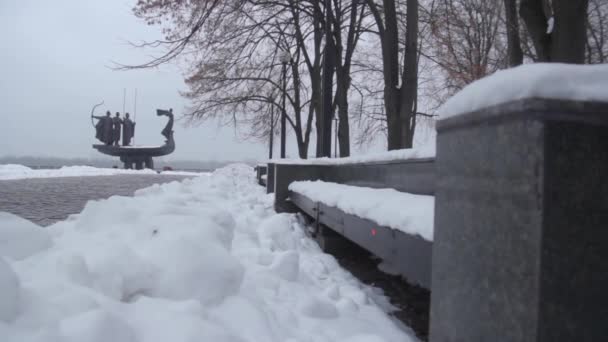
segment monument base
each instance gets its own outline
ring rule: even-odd
[[[126,156],[121,156],[120,159],[123,164],[125,169],[135,169],[140,170],[144,168],[150,169],[154,169],[154,164],[152,156],[142,155],[128,155]]]
[[[146,168],[153,169],[154,167],[153,157],[158,157],[167,155],[171,153],[175,150],[175,142],[172,136],[171,136],[164,145],[155,147],[135,146],[117,146],[97,144],[93,145],[93,148],[104,154],[112,156],[119,157],[124,166],[125,169],[135,169],[140,170]]]

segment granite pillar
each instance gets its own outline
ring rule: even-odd
[[[553,100],[524,99],[439,121],[437,127],[437,152],[436,161],[437,179],[433,257],[430,342],[521,341],[555,342],[564,341],[604,341],[608,336],[608,103],[599,103]]]

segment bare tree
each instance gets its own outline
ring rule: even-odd
[[[444,70],[447,93],[452,95],[468,84],[506,66],[506,57],[502,46],[503,40],[499,39],[500,25],[502,18],[502,7],[485,0],[439,0],[433,21],[433,30],[435,54],[433,60]]]
[[[421,122],[426,126],[433,125],[434,118],[433,114],[444,95],[439,89],[443,77],[433,59],[431,51],[434,43],[431,38],[431,18],[434,18],[435,0],[424,0],[417,3],[419,9],[408,11],[408,1],[396,2],[398,33],[398,64],[397,78],[400,84],[399,101],[406,104],[400,106],[401,110],[411,111],[411,115],[399,113],[400,133],[400,148],[412,147]],[[370,26],[369,19],[362,24],[362,31],[366,32],[363,39],[364,44],[358,50],[354,57],[352,76],[354,89],[351,103],[359,102],[352,118],[357,130],[355,143],[360,146],[371,143],[375,137],[382,137],[388,141],[388,122],[385,101],[385,82],[382,44],[380,39],[369,39],[369,35],[379,36],[375,19]],[[413,42],[414,32],[417,37],[417,46],[407,45],[409,31],[409,42]],[[418,19],[409,19],[414,16]]]
[[[186,82],[190,89],[182,94],[192,102],[187,115],[193,120],[204,120],[208,118],[218,118],[231,125],[248,124],[257,131],[249,136],[264,138],[263,133],[269,130],[259,130],[260,125],[270,122],[268,116],[270,106],[275,107],[277,112],[286,114],[288,124],[293,130],[300,157],[307,158],[315,110],[319,101],[320,24],[315,18],[319,12],[318,1],[282,1],[272,2],[251,0],[247,1],[231,0],[219,2],[192,2],[144,0],[138,2],[135,13],[152,24],[164,24],[163,30],[167,40],[147,43],[142,46],[168,46],[168,52],[150,62],[129,68],[153,67],[179,57],[185,58],[191,67]],[[288,67],[289,86],[284,93],[280,78],[278,55],[282,51],[290,51],[292,57]],[[287,100],[284,107],[279,99],[284,95]]]
[[[608,3],[604,0],[589,0],[587,28],[586,55],[585,62],[589,64],[604,63],[608,63]]]
[[[383,0],[381,5],[373,0],[366,0],[375,21],[382,51],[382,68],[384,84],[384,107],[386,119],[388,150],[410,147],[413,139],[415,120],[415,107],[417,92],[417,84],[406,84],[406,82],[417,82],[417,68],[418,20],[418,0],[408,0],[406,6],[409,18],[416,19],[407,23],[405,44],[407,48],[403,58],[403,65],[399,60],[399,15],[395,0]],[[413,53],[407,57],[407,52]]]
[[[337,107],[339,120],[338,131],[338,139],[340,156],[345,157],[350,155],[350,137],[349,114],[349,105],[348,96],[351,85],[351,69],[354,53],[359,39],[362,32],[362,23],[366,15],[364,3],[357,0],[351,0],[347,6],[341,6],[341,1],[334,1],[333,22],[333,36],[335,40],[336,66],[336,88],[334,102],[334,106]]]

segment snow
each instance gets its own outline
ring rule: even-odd
[[[0,333],[2,332],[1,327],[1,321],[10,322],[17,316],[19,296],[19,282],[17,276],[11,267],[0,257]]]
[[[32,169],[22,165],[8,164],[0,165],[0,180],[13,180],[18,179],[41,178],[70,177],[93,176],[103,176],[129,174],[157,174],[157,172],[151,169],[137,170],[132,170],[113,168],[99,168],[87,166],[67,166],[57,169]],[[178,171],[164,171],[160,174],[169,175],[175,175],[196,176],[204,173]]]
[[[553,32],[555,19],[553,16],[549,18],[547,22],[547,27],[546,34],[551,34]]]
[[[0,257],[7,257],[12,259],[19,260],[30,256],[38,252],[48,248],[52,245],[51,237],[46,230],[27,220],[6,212],[0,212]]]
[[[209,173],[207,172],[203,172],[185,171],[161,171],[160,174],[163,175],[167,175],[186,176],[198,176],[209,175]]]
[[[321,202],[329,206],[334,206],[347,213],[376,222],[381,225],[397,229],[407,234],[418,235],[429,241],[433,241],[434,207],[434,196],[418,195],[401,192],[391,189],[377,189],[319,181],[298,181],[290,184],[288,189],[306,196],[316,202]]]
[[[50,243],[29,245],[20,242],[9,253],[5,244],[0,245],[0,267],[0,342],[51,341],[57,342],[96,341],[140,342],[193,341],[269,342],[304,341],[415,341],[412,336],[389,317],[387,311],[394,310],[376,290],[361,283],[341,268],[333,257],[322,252],[293,214],[276,214],[272,208],[273,198],[257,185],[252,167],[243,165],[233,165],[216,171],[207,177],[197,177],[138,190],[133,197],[114,196],[108,199],[88,202],[81,213],[43,229],[7,214],[0,215],[1,236],[16,236],[14,241],[39,240],[41,231],[45,231]],[[18,226],[23,228],[21,235],[11,235]]]
[[[315,165],[341,165],[367,163],[380,162],[389,162],[403,160],[430,158],[435,158],[436,145],[434,138],[428,143],[417,148],[395,150],[363,155],[340,158],[329,158],[293,159],[273,159],[268,161],[269,163],[282,164]]]
[[[514,68],[498,71],[491,75],[470,84],[443,104],[439,111],[441,120],[503,103],[526,98],[537,98],[588,101],[608,101],[608,64],[588,65],[579,65],[555,63],[536,63],[522,65]]]

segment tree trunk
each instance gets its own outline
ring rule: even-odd
[[[401,131],[401,148],[411,148],[412,146],[414,131],[413,126],[416,114],[414,111],[414,106],[417,96],[418,80],[417,76],[418,70],[418,51],[417,47],[418,37],[418,0],[407,0],[406,27],[406,43],[404,57],[404,62],[402,92],[400,109]]]
[[[321,72],[320,61],[322,57],[321,47],[321,43],[323,39],[323,34],[321,26],[321,21],[323,14],[320,9],[321,0],[315,0],[314,3],[313,29],[314,37],[314,56],[313,63],[310,68],[311,90],[311,105],[313,109],[315,125],[315,135],[316,139],[315,150],[315,157],[321,157],[322,137],[322,93]]]
[[[543,0],[521,0],[520,9],[520,15],[525,24],[530,35],[537,55],[537,61],[542,62],[550,62],[550,54],[551,36],[547,32],[549,18],[545,14]]]
[[[296,137],[298,148],[298,153],[300,158],[303,159],[307,159],[308,149],[308,143],[304,140],[301,132],[296,132]]]
[[[321,134],[321,157],[331,157],[332,137],[333,101],[333,79],[335,68],[335,47],[332,35],[330,14],[331,10],[331,0],[325,0],[326,9],[325,22],[325,48],[323,65],[322,96],[323,108]]]
[[[341,72],[337,72],[337,76],[338,82],[336,98],[338,110],[338,116],[339,120],[338,129],[338,138],[340,157],[348,157],[350,154],[349,123],[348,110],[347,84],[344,84],[349,81],[344,79],[349,77],[349,75],[345,75]]]
[[[401,123],[399,119],[399,111],[400,97],[399,90],[394,87],[385,87],[384,92],[384,98],[387,120],[387,136],[388,150],[393,150],[400,149],[401,145]]]
[[[311,103],[314,109],[315,122],[316,136],[316,150],[315,157],[322,157],[321,147],[322,149],[322,124],[323,120],[322,91],[320,68],[316,66],[314,71],[311,75],[311,86],[312,90]]]
[[[541,0],[521,0],[520,14],[531,36],[539,62],[584,63],[586,35],[586,28],[588,0],[552,0],[554,28],[548,32],[548,21],[551,16],[547,14],[548,2]]]
[[[514,67],[523,63],[523,53],[521,47],[519,32],[519,24],[516,0],[504,0],[506,20],[508,51],[508,62],[510,67]]]
[[[551,41],[551,61],[565,63],[572,63],[583,64],[585,56],[586,28],[588,0],[553,0],[554,19],[555,24]]]
[[[388,149],[393,150],[401,148],[400,96],[400,91],[398,82],[399,74],[398,34],[398,27],[397,18],[394,0],[383,0],[384,8],[385,28],[384,37],[381,37],[382,41],[383,63],[383,73],[385,85],[384,94],[385,107],[387,119],[387,129]]]
[[[336,54],[336,95],[335,99],[338,110],[338,116],[339,120],[338,129],[338,142],[340,153],[340,157],[346,157],[350,156],[349,108],[348,99],[348,91],[351,85],[350,72],[352,57],[358,39],[359,29],[357,21],[358,15],[358,0],[351,0],[351,7],[346,45],[345,47],[341,36],[341,26],[335,23],[341,22],[341,13],[336,9],[336,14],[333,33],[336,38],[336,44],[335,48]]]

